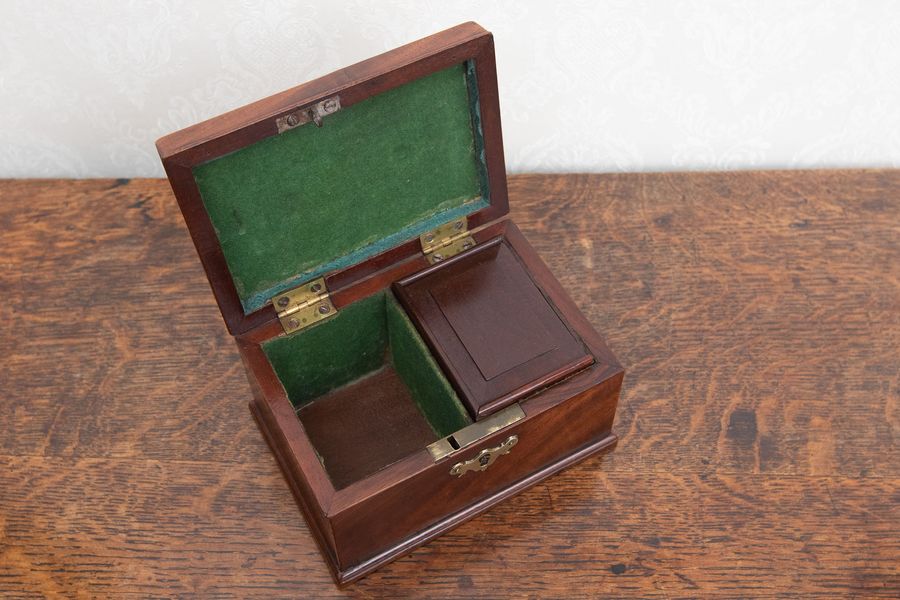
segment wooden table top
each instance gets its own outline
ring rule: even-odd
[[[2,370],[0,393],[0,596],[81,595],[288,597],[669,597],[900,596],[900,171],[804,172],[512,176],[510,193],[512,216],[627,369],[615,430],[622,437],[615,452],[569,469],[342,591],[335,587],[286,484],[247,408],[250,395],[237,352],[223,324],[167,182],[158,180],[8,181],[0,183]]]

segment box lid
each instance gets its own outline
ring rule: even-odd
[[[229,330],[237,335],[278,317],[270,299],[306,282],[369,262],[389,250],[394,261],[422,251],[418,236],[452,221],[465,218],[470,229],[505,215],[508,208],[492,35],[476,24],[466,23],[162,138],[156,145]]]

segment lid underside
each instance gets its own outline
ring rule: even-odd
[[[320,128],[309,122],[193,168],[194,177],[221,246],[245,314],[261,308],[273,296],[303,282],[362,261],[455,218],[481,210],[489,205],[488,189],[473,60],[431,74],[342,109],[325,117]]]

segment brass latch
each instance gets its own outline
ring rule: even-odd
[[[476,243],[468,228],[466,218],[462,217],[440,226],[434,230],[424,233],[420,237],[423,252],[430,264],[435,264],[473,247]]]
[[[324,277],[321,277],[292,290],[275,296],[272,301],[284,330],[288,334],[308,327],[337,313],[325,285]]]
[[[492,434],[526,417],[524,412],[518,404],[514,404],[486,418],[471,424],[453,433],[430,444],[427,448],[435,461],[439,461],[445,457],[475,444]],[[515,442],[495,451],[488,452],[494,455],[498,452],[505,455]],[[499,451],[505,449],[504,453]]]
[[[286,115],[277,118],[276,125],[278,133],[282,133],[310,122],[313,122],[317,127],[321,127],[323,118],[337,112],[341,109],[340,97],[336,95],[319,102],[313,105],[298,109]]]

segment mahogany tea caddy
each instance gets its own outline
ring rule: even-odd
[[[338,583],[351,582],[568,466],[614,446],[613,421],[624,370],[509,217],[492,34],[476,24],[466,23],[159,139],[157,147],[227,327],[234,336],[254,395],[249,405]]]

